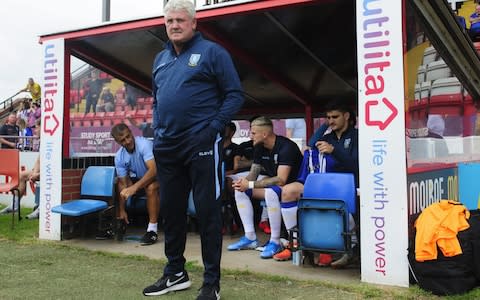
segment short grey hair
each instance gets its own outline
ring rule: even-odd
[[[164,9],[164,15],[166,15],[172,11],[178,11],[183,10],[187,12],[187,13],[192,19],[195,18],[196,10],[195,12],[195,7],[193,2],[189,0],[169,0],[165,6]]]

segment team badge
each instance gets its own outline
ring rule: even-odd
[[[191,56],[190,56],[188,65],[194,67],[192,66],[197,66],[199,59],[200,61],[201,54],[191,54]]]
[[[345,139],[344,144],[344,148],[347,149],[348,149],[351,143],[351,138],[347,138],[349,139]]]
[[[274,154],[274,161],[275,165],[278,164],[278,154]]]

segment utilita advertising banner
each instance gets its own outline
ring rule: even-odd
[[[40,164],[41,168],[40,179],[40,194],[39,239],[61,240],[61,216],[51,212],[52,207],[61,204],[62,194],[62,143],[64,84],[64,39],[58,39],[44,42],[42,53],[43,58],[42,71],[42,94],[41,107],[42,113],[40,157]]]
[[[408,262],[407,258],[408,236],[406,165],[404,107],[404,79],[402,37],[402,0],[357,0],[357,40],[358,74],[359,142],[361,237],[361,251],[362,281],[373,283],[400,286],[408,286]]]

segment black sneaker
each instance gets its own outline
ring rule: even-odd
[[[189,279],[187,272],[183,271],[183,272],[172,275],[166,276],[165,275],[152,285],[147,287],[143,291],[143,296],[156,296],[165,294],[171,291],[177,291],[186,289],[191,286],[191,282]]]
[[[109,229],[106,230],[97,232],[96,236],[94,237],[98,240],[102,240],[113,239],[114,235],[113,230]]]
[[[141,245],[151,245],[157,242],[158,238],[158,236],[156,232],[152,231],[147,231],[140,241]]]
[[[204,284],[200,290],[200,294],[198,295],[197,300],[219,300],[220,298],[220,290],[218,286],[212,285]]]

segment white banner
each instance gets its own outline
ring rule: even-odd
[[[64,39],[55,39],[57,40],[45,41],[43,45],[42,86],[42,101],[41,105],[42,115],[41,141],[40,156],[41,167],[40,184],[40,204],[39,235],[40,239],[61,240],[61,215],[51,212],[51,208],[57,205],[61,204],[62,194],[62,149],[64,94]]]
[[[195,1],[196,11],[199,11],[207,9],[216,8],[226,6],[231,6],[245,3],[250,2],[255,2],[259,0],[197,0]]]
[[[408,286],[408,263],[407,256],[408,238],[406,164],[404,107],[404,80],[402,34],[402,0],[357,0],[357,40],[358,70],[359,144],[361,235],[361,249],[362,281],[387,285]]]

